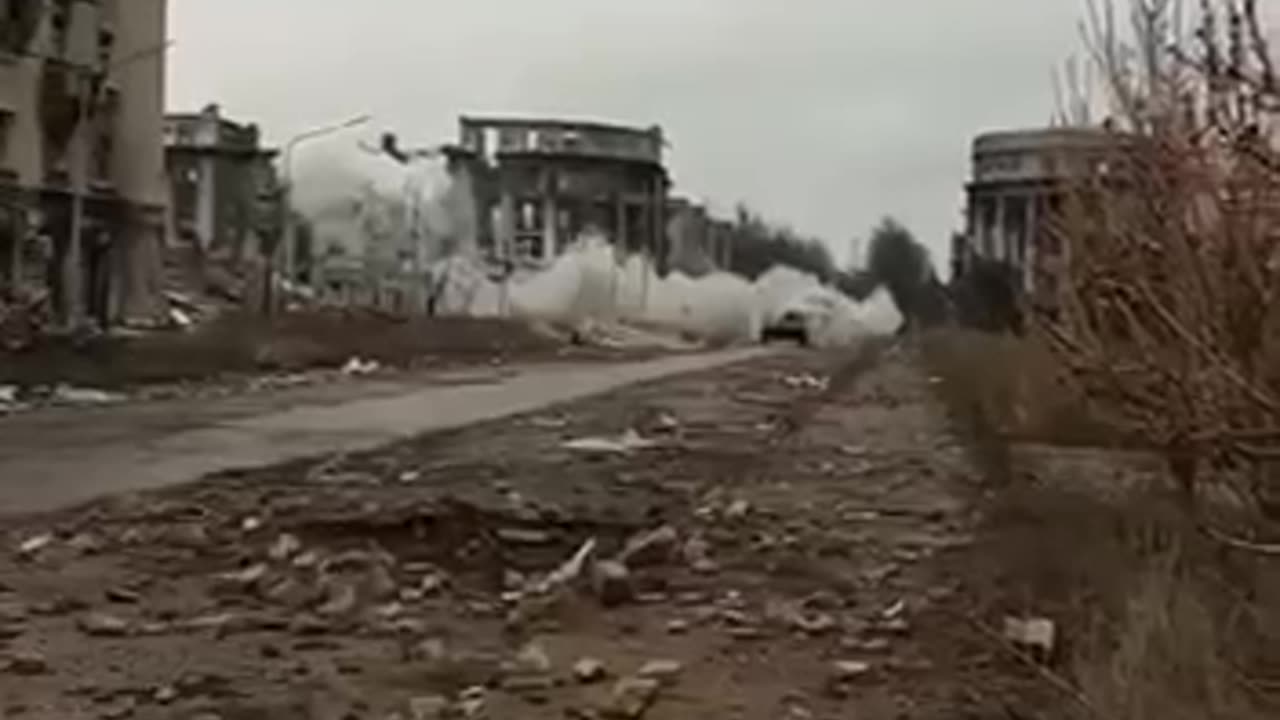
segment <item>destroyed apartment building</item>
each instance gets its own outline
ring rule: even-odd
[[[597,230],[624,252],[644,254],[655,259],[659,271],[665,271],[667,252],[667,195],[670,183],[663,159],[665,145],[661,127],[635,128],[605,123],[547,119],[462,117],[458,144],[446,149],[452,174],[470,182],[477,212],[477,241],[482,252],[488,257],[521,265],[544,265],[558,256],[584,232]]]
[[[0,288],[10,304],[48,299],[59,320],[76,327],[90,317],[105,324],[127,317],[153,317],[156,311],[168,192],[164,162],[163,129],[167,0],[0,0]]]

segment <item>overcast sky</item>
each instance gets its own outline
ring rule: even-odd
[[[959,226],[970,137],[984,130],[1046,124],[1055,106],[1051,72],[1080,46],[1076,21],[1083,2],[1064,0],[592,0],[172,0],[169,104],[173,110],[195,110],[214,100],[236,119],[258,122],[274,141],[303,129],[367,112],[377,119],[368,133],[393,128],[413,142],[452,140],[458,113],[536,113],[662,125],[672,142],[669,162],[678,190],[727,211],[740,199],[770,217],[827,239],[838,258],[884,214],[897,215],[943,258],[950,230]],[[324,145],[351,146],[354,138],[332,138],[307,147],[306,153],[333,152]]]

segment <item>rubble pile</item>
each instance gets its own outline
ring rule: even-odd
[[[930,569],[933,558],[969,543],[961,506],[938,494],[939,468],[964,456],[947,442],[903,437],[894,448],[849,445],[850,435],[870,430],[850,424],[848,407],[825,404],[803,429],[778,424],[793,402],[811,403],[836,386],[826,368],[780,373],[767,366],[718,370],[711,393],[704,378],[629,390],[627,395],[381,449],[372,453],[210,479],[191,488],[103,501],[61,516],[15,525],[0,556],[0,685],[20,677],[32,691],[0,709],[11,717],[343,717],[408,720],[423,718],[571,718],[661,720],[689,717],[835,718],[880,696],[896,712],[929,701],[921,687],[941,673],[929,644],[940,636],[932,608],[955,600],[956,586]],[[583,439],[632,438],[620,448],[580,448]]]

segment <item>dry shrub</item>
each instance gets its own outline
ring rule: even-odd
[[[1194,501],[1198,483],[1249,475],[1257,492],[1266,482],[1257,461],[1280,453],[1280,149],[1275,145],[1280,96],[1254,1],[1202,0],[1194,35],[1184,34],[1177,0],[1132,0],[1133,43],[1122,43],[1112,7],[1092,13],[1092,52],[1109,89],[1111,142],[1066,189],[1062,209],[1050,221],[1049,234],[1065,252],[1052,316],[1041,316],[1040,329],[1099,418],[1163,452],[1188,501]]]
[[[984,430],[1007,442],[1029,442],[1092,446],[1109,445],[1117,439],[1113,432],[1090,415],[1082,398],[1063,380],[1058,361],[1044,344],[1035,338],[988,334],[976,331],[949,328],[932,331],[923,336],[922,352],[933,376],[936,390],[956,420],[966,427],[978,422]]]
[[[972,554],[971,585],[981,603],[977,612],[995,626],[1007,614],[1045,616],[1056,621],[1062,639],[1055,657],[1044,671],[1059,678],[1055,683],[1044,682],[1044,674],[1024,668],[1027,683],[1009,704],[1036,709],[1016,716],[1078,720],[1189,720],[1207,718],[1254,720],[1277,716],[1279,697],[1269,688],[1267,668],[1280,668],[1280,616],[1273,610],[1280,599],[1280,577],[1273,566],[1262,576],[1244,554],[1221,557],[1217,547],[1190,531],[1180,505],[1139,491],[1105,500],[1074,488],[1023,481],[1008,487],[989,509],[981,539]],[[1250,592],[1242,592],[1237,581],[1240,573],[1254,577]],[[1045,704],[1046,690],[1059,702]]]

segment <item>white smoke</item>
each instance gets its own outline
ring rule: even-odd
[[[320,243],[340,244],[350,256],[372,255],[380,244],[412,248],[439,286],[437,312],[483,316],[507,314],[570,323],[628,323],[655,326],[717,342],[753,341],[763,325],[790,309],[801,310],[809,318],[812,341],[822,345],[844,344],[860,336],[890,332],[898,323],[898,314],[883,292],[860,304],[804,273],[785,267],[774,267],[752,283],[732,273],[718,271],[694,278],[675,272],[659,278],[647,258],[636,254],[619,260],[609,240],[598,233],[585,235],[548,267],[534,271],[518,271],[504,283],[480,258],[475,241],[476,214],[467,188],[451,181],[439,163],[419,162],[409,169],[374,155],[360,154],[313,164],[300,173],[295,194],[297,208],[312,221]]]

